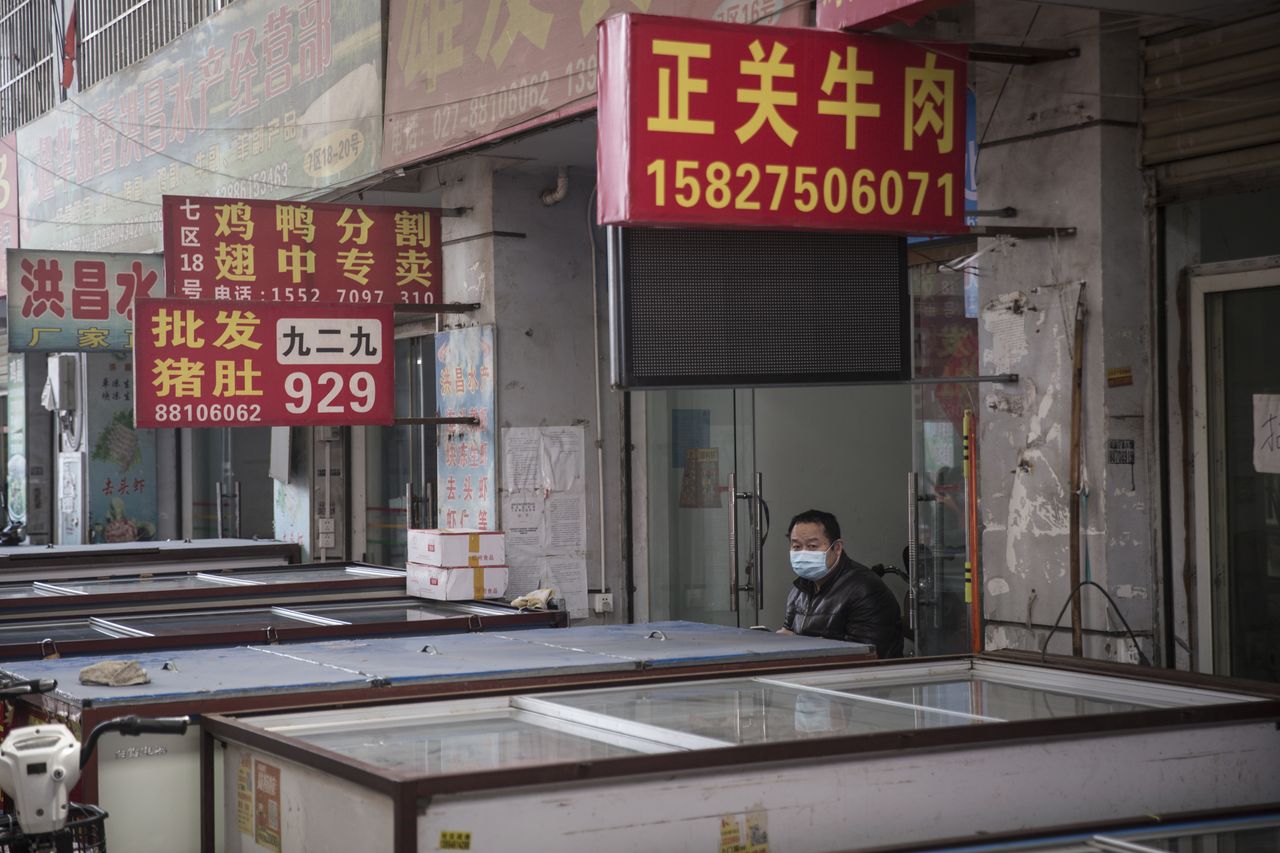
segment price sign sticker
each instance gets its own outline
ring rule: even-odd
[[[244,426],[388,425],[394,422],[393,318],[391,305],[332,306],[261,303],[241,307],[222,303],[175,299],[140,299],[135,304],[135,424],[140,428]]]

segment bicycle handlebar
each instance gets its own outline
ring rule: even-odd
[[[110,731],[116,731],[127,736],[135,736],[147,733],[185,735],[190,723],[190,717],[145,718],[130,715],[107,721],[95,727],[89,736],[80,752],[80,767],[83,769],[92,755],[101,736]]]
[[[40,694],[53,691],[57,686],[57,681],[53,679],[32,679],[0,682],[0,698],[16,697],[21,695]]]

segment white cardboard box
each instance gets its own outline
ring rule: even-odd
[[[470,600],[503,597],[506,593],[509,571],[507,566],[469,567],[446,568],[409,562],[407,566],[407,593],[412,596],[440,600]]]
[[[504,534],[500,531],[486,531],[459,528],[455,529],[428,529],[408,531],[407,562],[447,568],[482,566],[506,566]]]

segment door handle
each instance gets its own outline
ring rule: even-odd
[[[736,510],[737,505],[736,478],[736,473],[728,473],[728,488],[730,499],[728,506],[728,546],[729,592],[730,611],[736,613],[738,609],[737,549],[737,533]]]
[[[764,576],[763,547],[769,524],[769,512],[767,504],[763,498],[763,484],[762,473],[757,471],[755,475],[755,491],[752,499],[755,510],[753,514],[753,544],[756,573],[754,582],[756,593],[756,600],[758,609],[763,607]]]

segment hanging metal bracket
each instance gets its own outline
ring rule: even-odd
[[[427,426],[456,425],[477,426],[481,423],[478,418],[473,416],[458,416],[456,417],[414,417],[396,418],[394,422],[395,426]]]
[[[1006,236],[1021,239],[1072,237],[1076,236],[1078,230],[1074,227],[1032,226],[998,225],[970,226],[969,231],[970,235],[978,237],[989,237]]]
[[[393,305],[394,312],[398,314],[428,314],[465,313],[478,310],[482,307],[481,303],[403,303]]]
[[[1005,45],[990,43],[970,43],[968,47],[968,57],[971,61],[1023,65],[1029,65],[1078,58],[1080,54],[1079,48],[1058,49]]]

